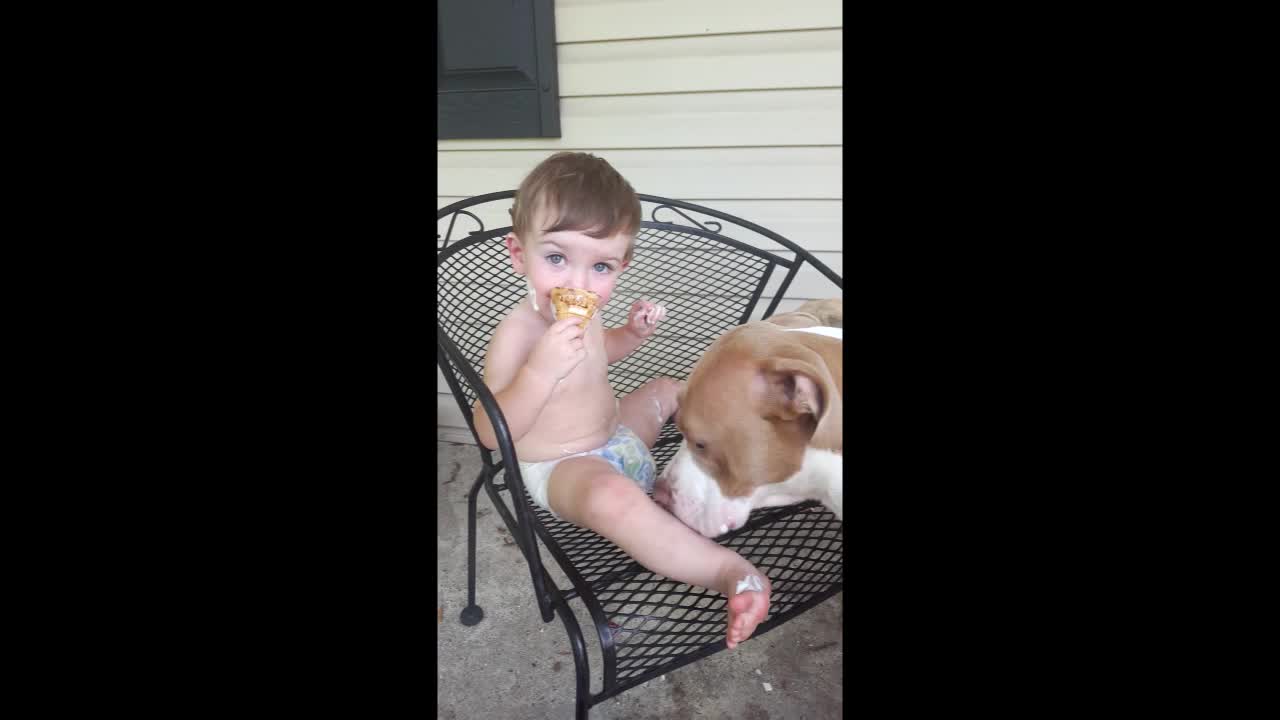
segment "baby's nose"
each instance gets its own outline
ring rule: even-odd
[[[574,288],[591,290],[592,289],[588,286],[589,278],[588,273],[581,268],[575,268],[570,274],[570,280]]]

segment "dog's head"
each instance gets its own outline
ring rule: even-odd
[[[658,482],[654,498],[703,535],[712,537],[741,526],[752,509],[761,505],[790,503],[805,499],[802,488],[787,486],[787,481],[798,476],[810,447],[841,451],[841,373],[837,363],[833,373],[830,358],[839,356],[839,342],[819,336],[788,333],[771,324],[753,323],[732,330],[714,343],[695,367],[681,395],[676,422],[685,439]]]

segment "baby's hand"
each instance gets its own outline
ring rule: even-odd
[[[642,338],[652,335],[656,328],[658,322],[665,318],[665,308],[661,305],[641,299],[634,302],[630,310],[627,326],[630,332]]]
[[[570,374],[582,361],[586,355],[584,340],[585,330],[580,327],[580,317],[567,317],[553,323],[535,345],[525,366],[533,371],[558,381]]]

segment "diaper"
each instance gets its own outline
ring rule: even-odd
[[[599,456],[620,473],[630,478],[647,494],[653,491],[656,472],[656,465],[647,447],[637,435],[624,425],[619,424],[614,435],[600,448],[551,460],[531,463],[520,462],[519,467],[526,490],[537,505],[549,511],[553,516],[560,518],[550,507],[548,499],[548,482],[554,468],[558,463],[575,457]]]

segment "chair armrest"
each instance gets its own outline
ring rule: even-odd
[[[552,613],[544,580],[545,573],[538,550],[533,524],[536,520],[525,500],[525,492],[517,455],[505,418],[491,391],[437,322],[438,363],[455,399],[463,407],[465,395],[458,384],[455,372],[474,390],[492,425],[511,494],[516,520],[516,540],[524,551],[544,620],[550,621]],[[484,448],[476,430],[471,408],[461,407],[469,428],[479,447]]]

